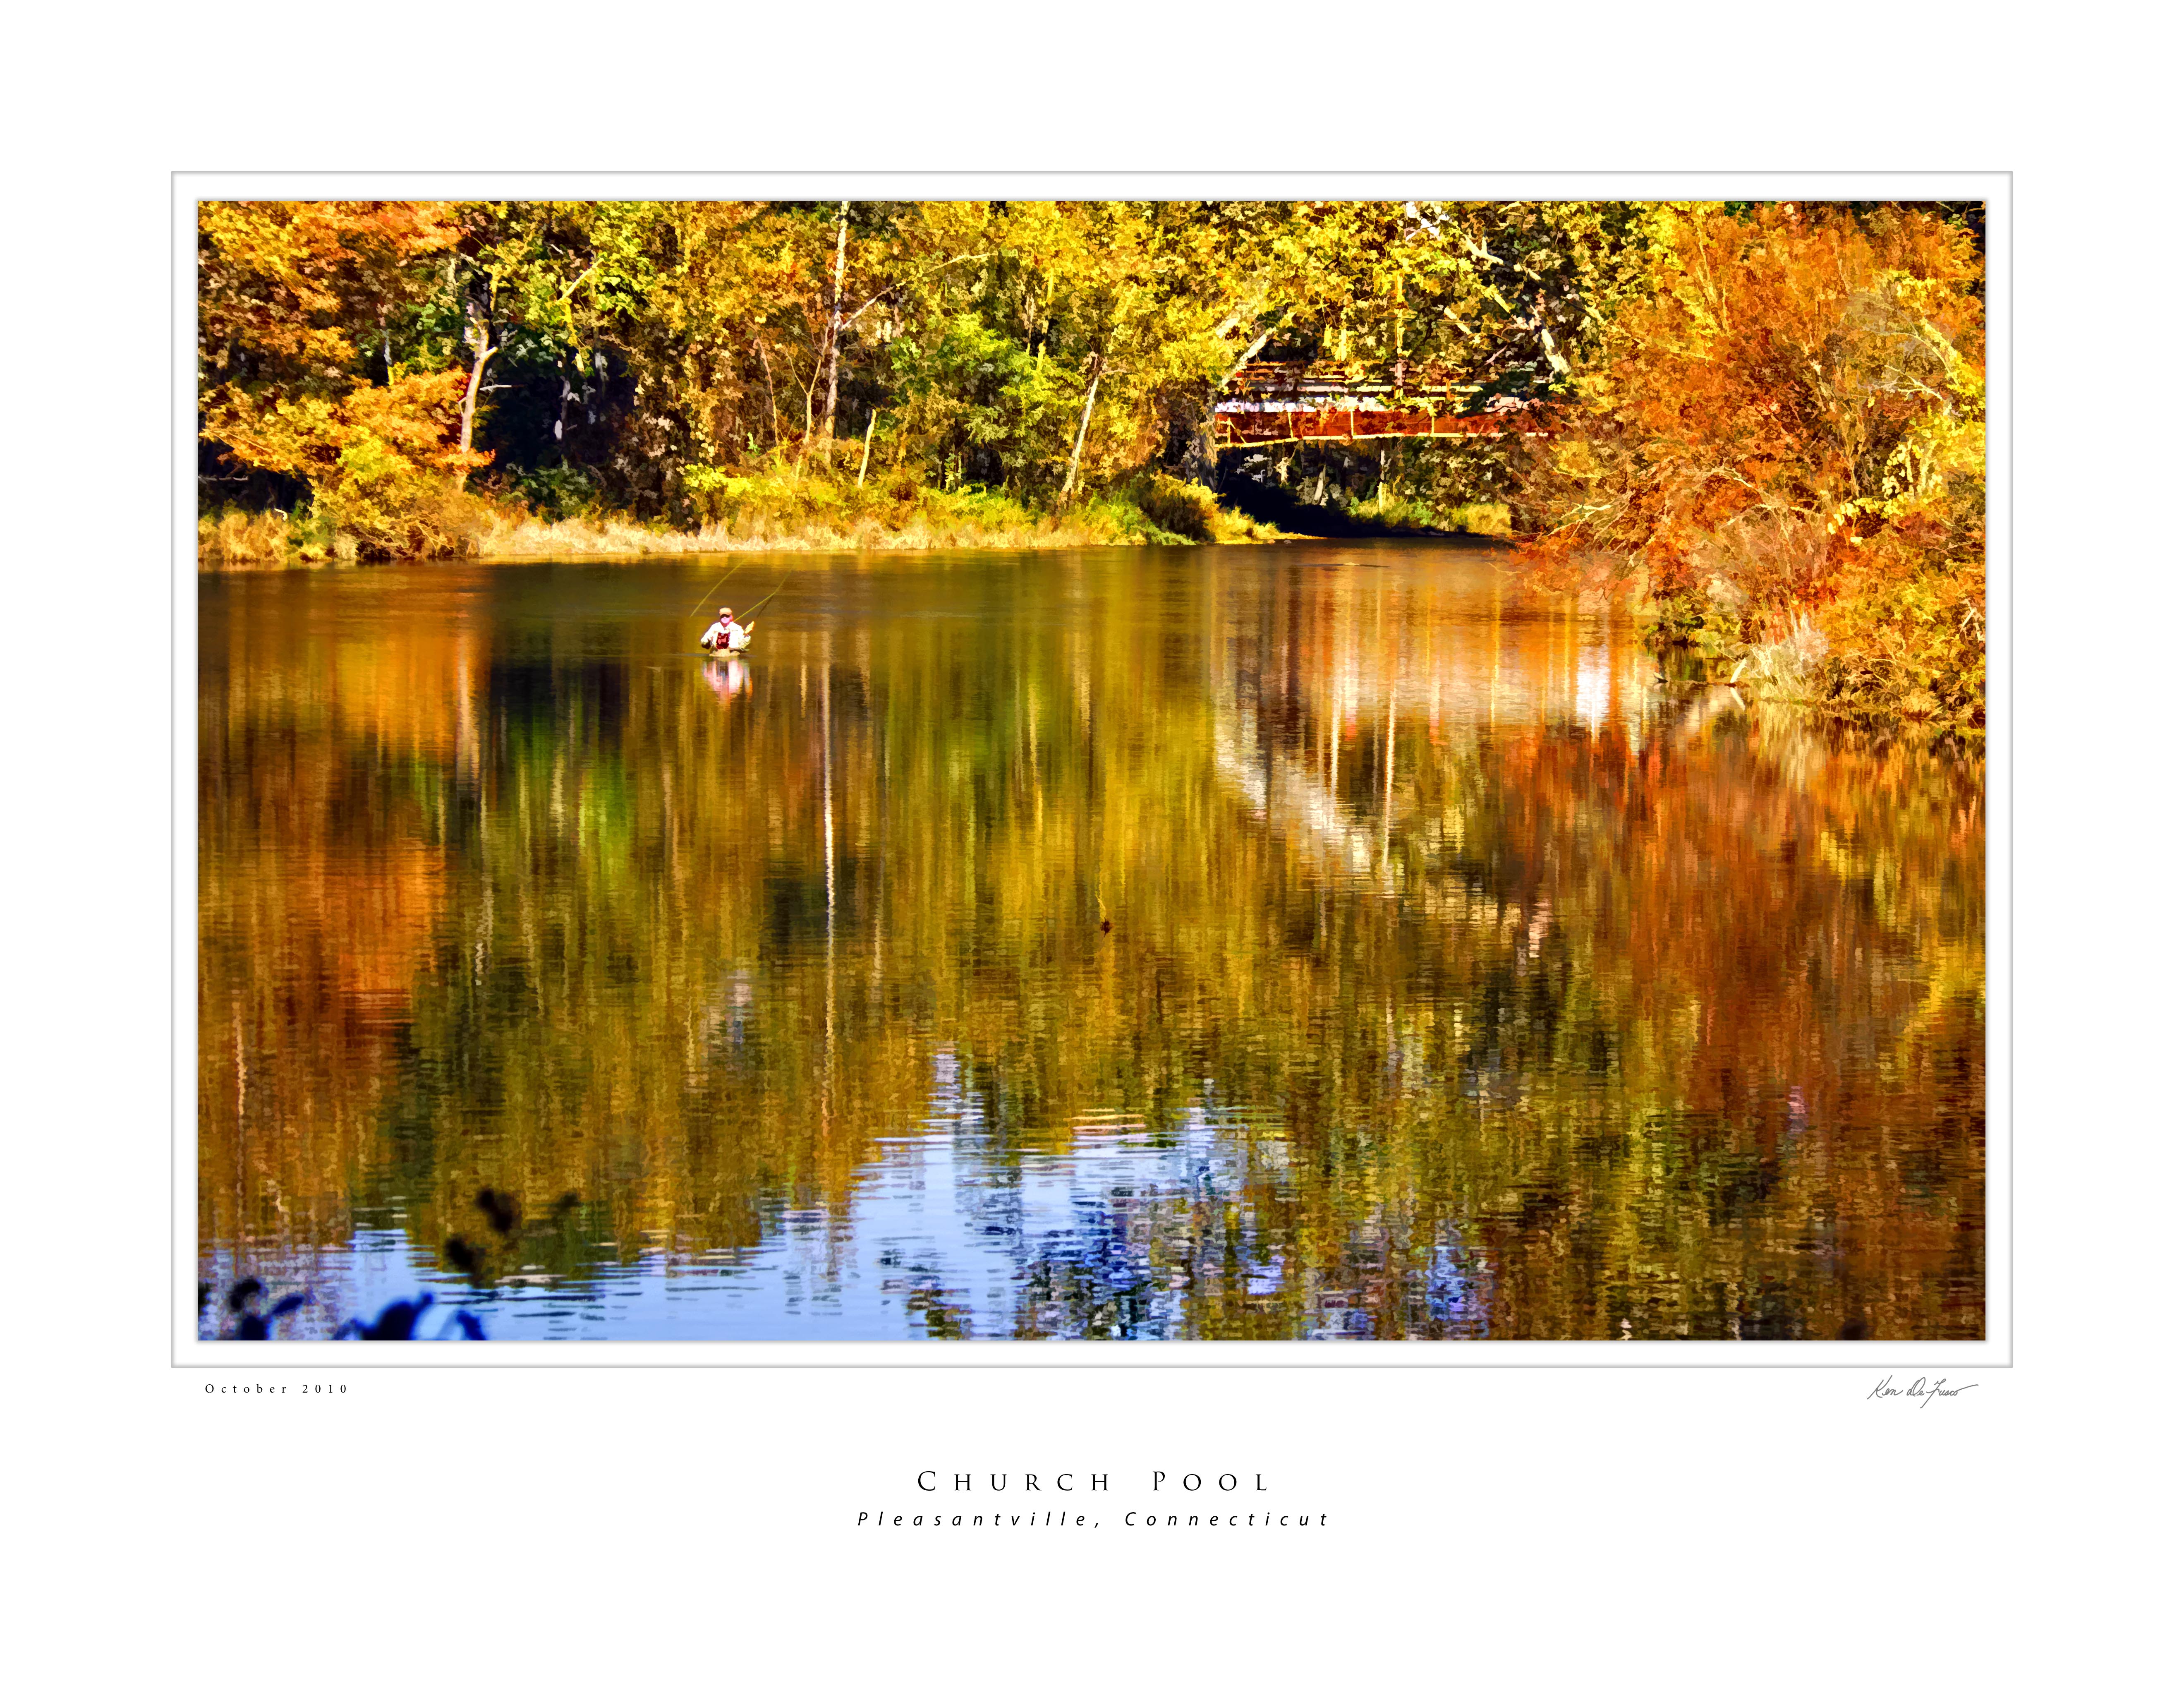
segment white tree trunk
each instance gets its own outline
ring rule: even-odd
[[[826,402],[820,431],[822,437],[832,440],[837,406],[839,339],[843,325],[842,307],[844,275],[848,202],[841,201],[838,213],[837,244],[833,272],[828,339]]]
[[[1070,497],[1074,487],[1082,451],[1089,429],[1089,423],[1096,398],[1103,367],[1103,359],[1095,355],[1093,366],[1093,376],[1076,436],[1061,495],[1065,501]]]
[[[474,360],[468,380],[460,412],[459,449],[467,454],[471,449],[476,405],[486,367],[499,348],[493,343],[488,326],[482,320],[475,323],[474,332],[466,332],[465,338],[474,352]],[[466,482],[468,468],[459,472],[458,484]]]

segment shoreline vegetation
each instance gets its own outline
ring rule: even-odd
[[[601,510],[553,519],[516,502],[479,499],[447,523],[446,543],[410,560],[456,559],[482,562],[631,559],[743,551],[832,552],[866,550],[1041,549],[1119,545],[1259,544],[1332,538],[1512,539],[1510,510],[1502,504],[1474,504],[1441,511],[1415,503],[1311,505],[1293,499],[1228,504],[1201,485],[1155,473],[1061,510],[1037,509],[983,487],[944,493],[906,480],[867,487],[815,472],[774,475],[744,482],[732,511],[684,526]],[[366,562],[354,538],[314,520],[309,511],[252,510],[230,504],[199,516],[199,571],[205,572],[358,565]]]
[[[1508,543],[1505,566],[1540,589],[1634,602],[1664,663],[1752,697],[1976,735],[1985,727],[1984,214],[1979,204],[1301,202],[895,203],[210,202],[199,208],[200,570],[792,551],[1266,543],[1294,537],[1487,535]],[[1426,362],[1455,373],[1468,409],[1526,409],[1548,425],[1495,437],[1288,439],[1239,447],[1216,438],[1214,401],[1255,361],[1339,368],[1357,388]]]
[[[1063,510],[1039,510],[983,487],[944,493],[900,476],[864,487],[816,468],[736,479],[728,499],[684,526],[599,509],[553,519],[515,502],[476,499],[445,522],[447,542],[436,554],[485,562],[647,558],[743,551],[836,552],[860,550],[1044,549],[1100,546],[1271,543],[1298,537],[1224,505],[1204,487],[1156,474]],[[314,522],[308,512],[252,511],[230,507],[199,518],[200,569],[206,571],[345,565],[364,561],[354,538]]]

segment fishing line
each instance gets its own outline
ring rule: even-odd
[[[702,612],[705,604],[714,597],[729,577],[749,560],[747,557],[740,560],[730,568],[701,599],[700,604],[689,613],[693,617]]]

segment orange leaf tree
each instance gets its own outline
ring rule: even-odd
[[[445,284],[437,260],[454,250],[463,232],[448,205],[382,202],[206,203],[199,214],[199,359],[202,432],[214,476],[271,476],[332,531],[345,534],[368,553],[412,555],[446,543],[445,504],[460,474],[485,460],[458,447],[463,375],[437,357],[416,358],[416,321]]]
[[[1977,714],[1983,677],[1984,496],[1983,264],[1970,230],[1938,211],[1887,205],[1863,209],[1788,204],[1744,208],[1666,206],[1655,210],[1652,274],[1628,298],[1575,386],[1568,426],[1532,464],[1525,491],[1540,532],[1527,561],[1555,584],[1601,583],[1641,571],[1662,633],[1726,659],[1757,661],[1782,694],[1838,698],[1925,713]]]

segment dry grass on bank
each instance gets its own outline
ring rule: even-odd
[[[198,558],[200,570],[245,570],[309,566],[310,560],[303,559],[290,519],[281,511],[248,511],[230,509],[200,516],[198,526]]]
[[[715,513],[681,526],[595,512],[551,521],[518,506],[471,498],[443,542],[416,554],[461,555],[488,562],[645,557],[739,551],[1041,549],[1123,545],[1266,543],[1286,538],[1278,528],[1222,508],[1209,490],[1155,474],[1059,512],[1034,510],[1001,494],[979,489],[949,493],[910,484],[860,487],[822,479],[780,476],[738,483],[738,497],[718,502]],[[200,519],[200,568],[209,570],[337,565],[359,559],[354,539],[276,513],[226,510]]]
[[[486,561],[521,561],[576,557],[646,556],[751,550],[825,551],[985,549],[1052,549],[1149,543],[1144,536],[1126,532],[1095,514],[1025,515],[1012,519],[962,516],[937,520],[921,517],[894,527],[868,516],[840,521],[766,520],[706,523],[688,531],[649,526],[609,516],[550,522],[528,516],[496,522],[478,541],[478,559]]]

